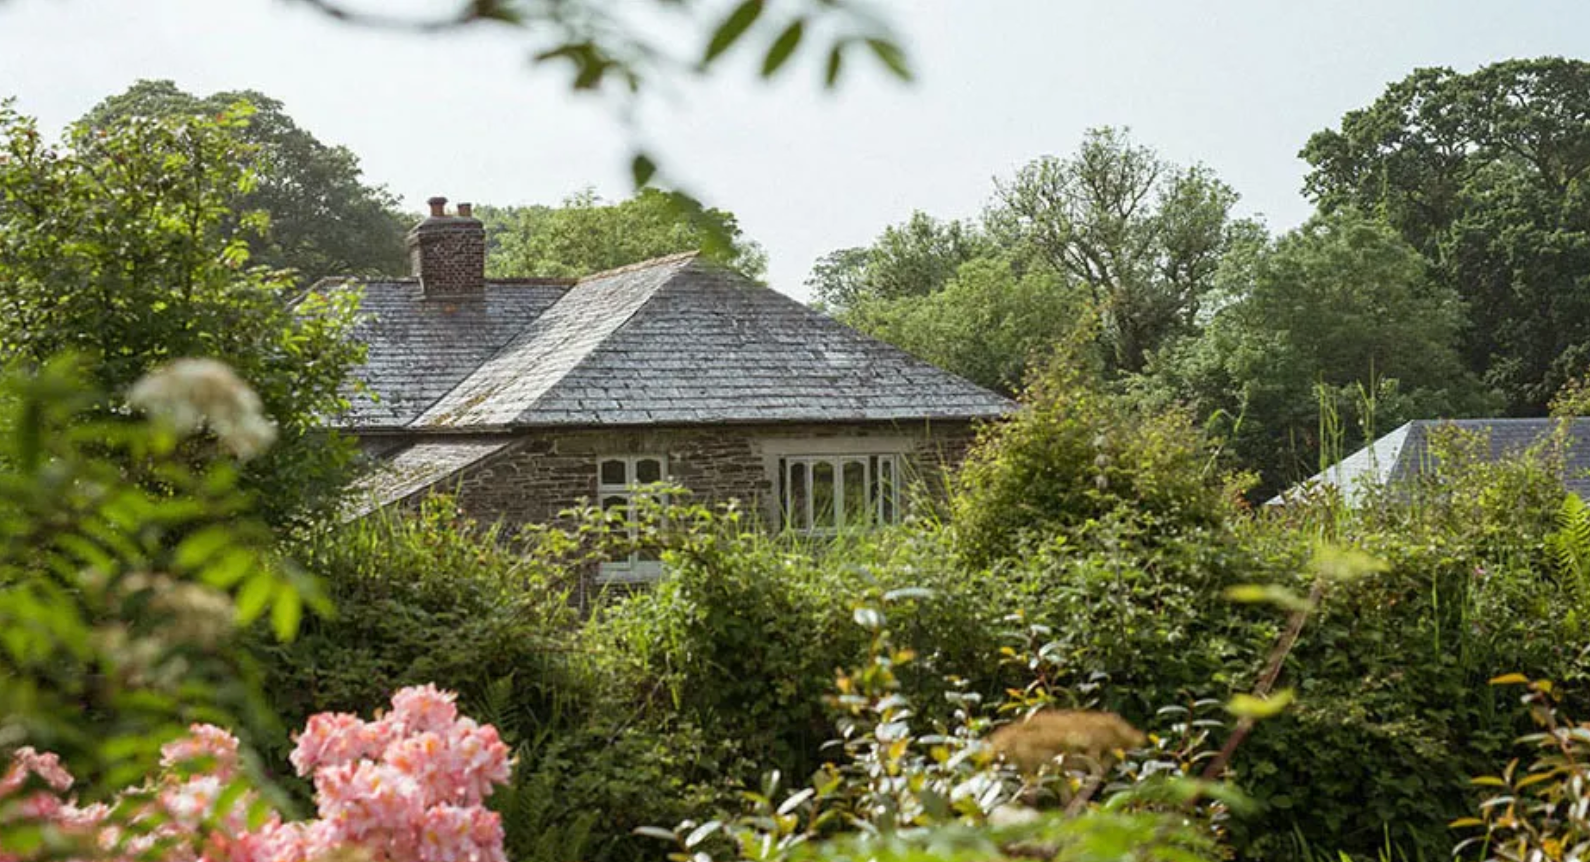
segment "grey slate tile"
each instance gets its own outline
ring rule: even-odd
[[[346,513],[350,518],[357,518],[432,486],[463,469],[503,450],[511,444],[511,440],[499,438],[492,440],[441,440],[414,444],[383,460],[382,465],[353,486],[349,495],[350,504]]]
[[[1361,503],[1369,489],[1410,479],[1432,468],[1431,438],[1441,427],[1453,427],[1462,432],[1480,435],[1486,440],[1489,458],[1493,461],[1518,454],[1549,437],[1555,429],[1558,420],[1546,418],[1476,418],[1449,420],[1415,420],[1408,422],[1316,475],[1267,501],[1268,505],[1281,504],[1321,487],[1339,488],[1350,504]],[[1590,417],[1575,417],[1568,431],[1563,480],[1567,490],[1586,496],[1590,494]]]

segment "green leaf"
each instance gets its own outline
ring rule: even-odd
[[[258,619],[268,604],[276,588],[276,583],[268,574],[259,573],[248,580],[239,591],[236,601],[236,612],[238,623],[245,626]]]
[[[231,547],[220,552],[219,557],[205,567],[200,573],[200,578],[208,585],[223,589],[229,589],[257,568],[258,559],[250,549],[239,547]]]
[[[634,185],[637,191],[648,185],[657,171],[657,164],[647,153],[636,153],[632,160],[631,167]]]
[[[815,788],[806,788],[785,800],[777,809],[776,813],[780,815],[787,815],[796,809],[802,804],[817,794]]]
[[[911,80],[913,76],[904,52],[900,47],[891,41],[877,38],[868,38],[866,42],[880,62],[900,80]]]
[[[771,77],[788,61],[800,43],[804,34],[805,22],[804,18],[797,18],[787,27],[771,45],[764,59],[761,73],[763,77]]]
[[[825,73],[825,87],[832,88],[837,85],[842,68],[845,43],[842,41],[835,44],[830,50]]]
[[[5,840],[1,842],[8,852],[18,854],[18,858],[28,858],[44,844],[44,833],[41,825],[30,823],[24,824],[11,824],[0,827],[0,834]]]
[[[224,526],[212,525],[189,536],[180,543],[175,553],[175,565],[184,570],[193,570],[205,564],[233,540],[232,532]]]
[[[279,590],[272,611],[272,623],[275,635],[281,641],[291,641],[297,636],[302,615],[302,600],[297,591],[289,588]]]
[[[1279,585],[1260,585],[1250,584],[1233,586],[1226,589],[1224,595],[1228,600],[1241,603],[1265,603],[1272,604],[1287,610],[1307,612],[1313,607],[1308,600]]]
[[[692,849],[722,827],[722,823],[716,820],[712,820],[702,824],[692,831],[684,840],[685,849]]]
[[[1260,720],[1276,716],[1294,701],[1294,691],[1288,687],[1267,697],[1259,697],[1243,693],[1235,694],[1227,704],[1227,710],[1237,716],[1254,720]]]
[[[1331,581],[1340,582],[1352,581],[1369,574],[1387,571],[1389,567],[1387,563],[1361,551],[1321,542],[1316,548],[1309,564],[1311,569]]]
[[[763,0],[745,0],[726,17],[713,34],[707,47],[703,62],[709,64],[735,43],[752,26],[762,13],[764,6]]]

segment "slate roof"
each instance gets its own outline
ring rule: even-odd
[[[367,345],[368,356],[359,376],[372,392],[351,392],[352,410],[339,421],[344,426],[363,430],[405,427],[470,375],[518,333],[561,299],[573,281],[490,281],[479,298],[426,299],[417,279],[362,282],[361,320],[353,335]]]
[[[479,462],[509,447],[513,443],[510,439],[499,437],[490,439],[441,439],[414,444],[383,460],[379,468],[365,475],[352,489],[345,514],[351,518],[358,518],[434,485],[466,467]]]
[[[694,255],[678,255],[590,276],[568,287],[548,283],[490,286],[484,302],[424,300],[416,283],[372,283],[365,287],[365,308],[374,318],[360,333],[370,346],[364,377],[381,401],[360,404],[344,425],[352,430],[491,431],[530,427],[814,421],[874,421],[993,418],[1015,409],[1012,402],[842,325],[797,302]]]
[[[1481,418],[1450,420],[1415,420],[1408,422],[1318,474],[1268,501],[1270,505],[1281,504],[1324,487],[1341,488],[1349,505],[1361,503],[1372,488],[1408,480],[1433,467],[1430,445],[1431,434],[1438,428],[1455,427],[1462,432],[1481,435],[1487,442],[1489,459],[1494,461],[1519,454],[1548,437],[1556,427],[1557,420],[1545,418]],[[1568,431],[1563,481],[1569,491],[1590,497],[1590,417],[1575,417]]]

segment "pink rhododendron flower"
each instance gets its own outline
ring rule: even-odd
[[[207,724],[192,724],[189,729],[189,735],[162,746],[160,766],[169,768],[188,762],[204,759],[212,760],[211,773],[224,779],[234,774],[238,759],[239,742],[232,734],[216,726]]]
[[[286,824],[274,815],[256,829],[247,828],[246,812],[255,799],[248,793],[234,799],[229,810],[216,810],[238,766],[238,740],[225,730],[209,725],[193,725],[188,735],[161,748],[163,773],[122,798],[123,806],[80,806],[63,796],[73,781],[56,756],[20,748],[0,780],[0,802],[13,795],[35,774],[50,788],[13,801],[5,816],[42,821],[92,842],[106,862],[121,862],[152,853],[166,862],[312,862],[341,847],[361,850],[376,862],[506,862],[500,817],[482,806],[497,785],[508,781],[511,765],[508,751],[495,728],[458,715],[454,694],[424,686],[402,689],[393,696],[391,710],[372,722],[350,714],[326,713],[312,717],[297,738],[291,761],[300,774],[314,779],[318,819]],[[202,774],[185,774],[176,767],[199,761],[207,768]],[[0,853],[0,862],[29,862],[33,860]]]
[[[421,826],[417,856],[419,862],[507,862],[502,848],[503,838],[500,818],[496,813],[477,806],[463,807],[443,805],[428,810]]]
[[[456,697],[453,693],[438,690],[433,684],[402,689],[392,696],[393,710],[385,719],[401,722],[409,733],[421,733],[448,729],[457,719],[458,715],[454,702]]]
[[[58,755],[51,753],[40,753],[31,747],[23,747],[13,753],[11,764],[0,779],[0,797],[9,796],[24,784],[29,774],[36,775],[56,792],[64,792],[72,786],[74,779],[60,763]]]
[[[289,759],[300,776],[310,777],[318,767],[337,765],[372,756],[384,750],[390,734],[387,727],[366,723],[357,716],[345,713],[322,713],[311,717],[303,731],[295,737],[296,745]]]

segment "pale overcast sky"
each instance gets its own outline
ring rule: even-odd
[[[1070,152],[1088,126],[1131,125],[1136,139],[1181,162],[1206,162],[1243,195],[1245,211],[1263,213],[1273,228],[1290,227],[1307,216],[1297,152],[1312,131],[1331,125],[1419,65],[1467,68],[1509,57],[1590,56],[1590,3],[1585,0],[1219,0],[896,0],[885,4],[920,73],[914,85],[900,85],[864,63],[837,94],[820,90],[812,62],[768,88],[742,66],[707,82],[683,81],[645,111],[640,133],[688,190],[739,215],[745,231],[769,249],[772,286],[804,299],[803,282],[815,258],[838,247],[863,244],[917,208],[945,218],[976,215],[991,192],[991,180],[1042,154]],[[635,139],[605,104],[569,95],[560,71],[530,69],[523,43],[509,34],[414,36],[350,29],[278,0],[0,0],[0,91],[54,130],[139,78],[169,78],[193,93],[252,87],[283,101],[294,119],[325,141],[347,145],[361,157],[368,179],[391,187],[415,211],[430,194],[496,204],[553,202],[587,185],[612,198],[629,192],[627,155]],[[451,10],[459,0],[401,0],[399,6]]]

